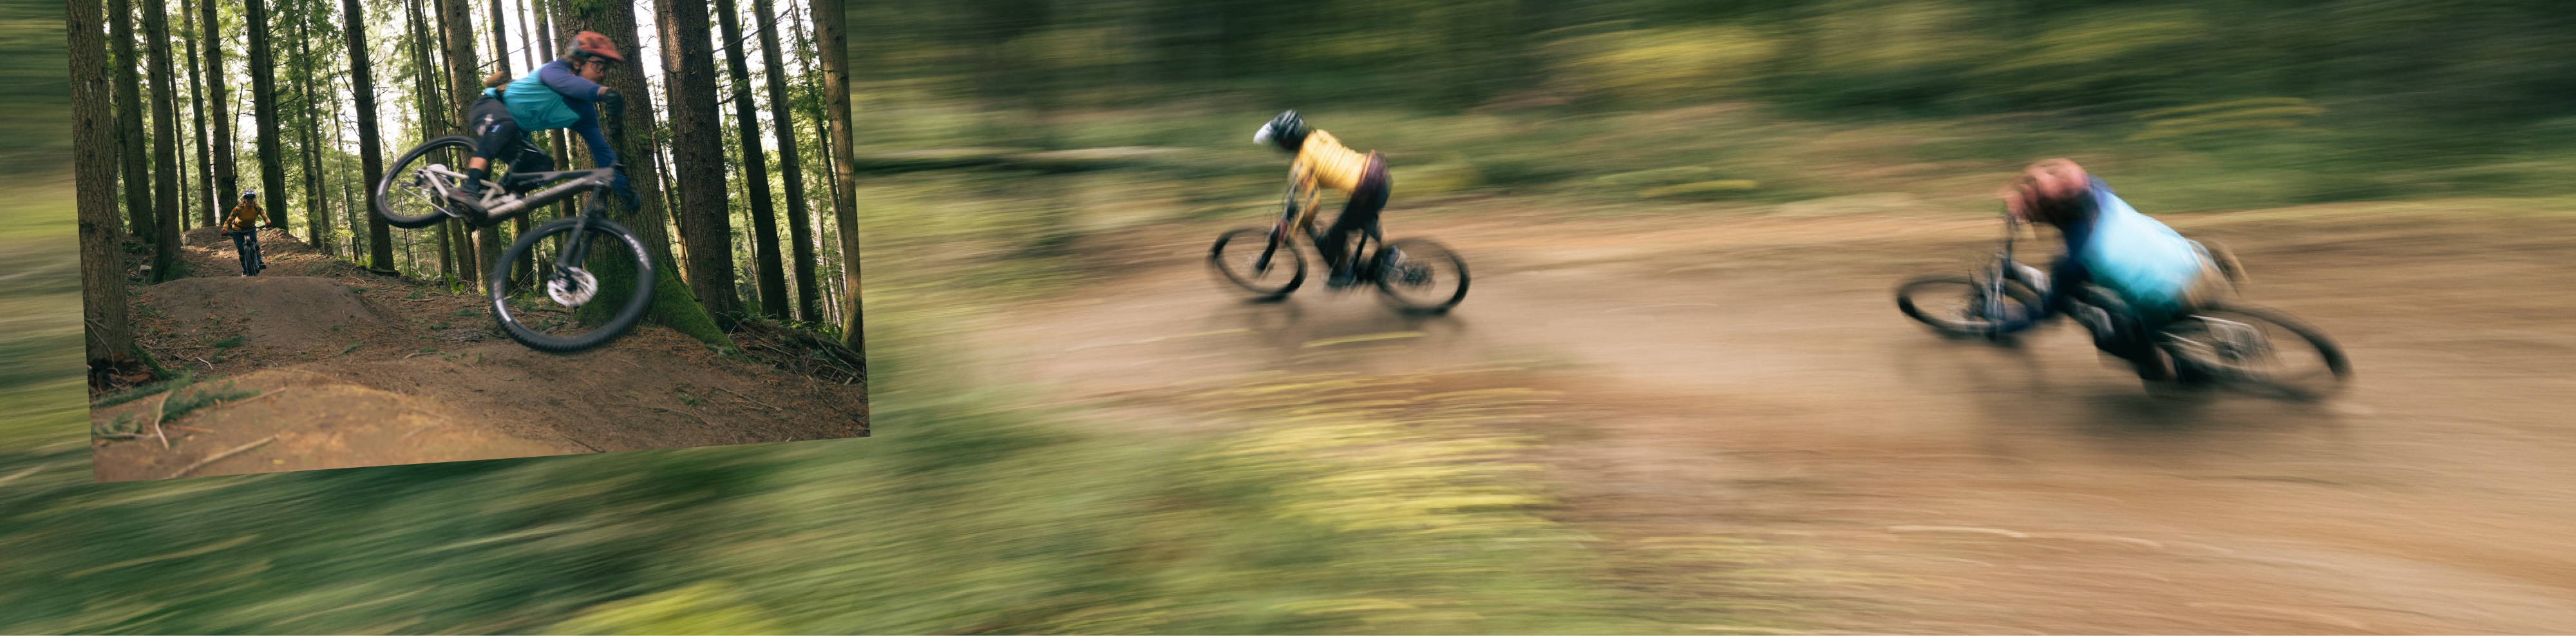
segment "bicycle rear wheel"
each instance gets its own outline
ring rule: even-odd
[[[561,218],[534,228],[507,248],[486,282],[494,317],[511,338],[532,349],[557,353],[576,352],[604,345],[632,329],[650,308],[657,282],[652,260],[642,241],[627,228],[603,218],[591,217],[580,241],[572,241],[576,226],[583,224],[584,217]],[[556,268],[543,279],[513,295],[507,275],[521,258],[552,258],[553,253],[537,253],[534,248],[551,237],[555,246],[580,243],[571,268]],[[621,298],[602,288],[593,267],[604,267],[633,272],[631,286]],[[612,315],[594,323],[584,320],[578,310],[593,301],[618,302]]]
[[[1928,326],[1946,337],[1969,337],[1986,335],[1996,324],[1986,312],[1987,289],[1984,283],[1970,276],[1942,274],[1916,277],[1900,285],[1895,294],[1899,309],[1905,315]],[[2004,288],[2007,304],[2026,314],[2036,310],[2041,301],[2038,293],[2019,281],[2006,281]]]
[[[2276,393],[2294,399],[2316,399],[2340,390],[2351,374],[2346,354],[2319,329],[2280,311],[2249,305],[2232,303],[2207,307],[2164,327],[2162,346],[2181,363],[2197,366],[2217,379],[2238,387]]]
[[[1377,273],[1374,281],[1383,297],[1401,311],[1428,314],[1444,313],[1462,301],[1469,288],[1470,276],[1463,260],[1443,246],[1429,239],[1413,238],[1390,241],[1371,258]]]
[[[375,210],[391,226],[409,229],[428,227],[456,216],[448,212],[448,204],[441,193],[461,186],[468,161],[476,154],[476,138],[464,135],[451,135],[434,139],[408,152],[387,167],[375,190]]]
[[[1253,228],[1240,228],[1223,233],[1212,247],[1208,257],[1210,265],[1228,281],[1254,294],[1257,299],[1271,300],[1283,297],[1297,289],[1306,277],[1304,256],[1291,241],[1281,240],[1273,248],[1270,230]]]

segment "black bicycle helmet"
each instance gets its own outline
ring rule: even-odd
[[[1257,130],[1254,140],[1257,144],[1272,144],[1284,151],[1294,152],[1300,149],[1308,131],[1296,111],[1290,110],[1283,112]]]

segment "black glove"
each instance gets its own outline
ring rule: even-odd
[[[613,126],[620,126],[625,103],[622,94],[612,89],[602,87],[598,102],[601,106],[604,118]]]

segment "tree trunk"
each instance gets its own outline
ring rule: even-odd
[[[762,47],[772,122],[779,148],[779,170],[783,176],[788,209],[793,274],[795,281],[795,318],[800,321],[818,321],[814,246],[809,210],[800,169],[799,145],[786,86],[787,67],[783,65],[776,20],[770,0],[754,0],[755,18]]]
[[[709,312],[720,316],[742,312],[744,308],[735,290],[735,277],[730,257],[731,234],[719,122],[707,6],[694,0],[655,0],[665,56],[672,60],[677,72],[665,73],[670,82],[674,172],[681,198],[678,213],[684,215],[683,238],[687,245],[688,283]]]
[[[535,11],[534,0],[527,0],[521,4],[517,17],[521,30],[529,40],[523,45],[525,67],[533,73],[537,67],[543,63],[541,52],[546,41],[541,32],[535,28],[532,15]]]
[[[509,24],[502,0],[490,0],[488,28],[492,31],[495,48],[494,56],[496,68],[503,73],[513,73],[507,33]],[[530,214],[523,213],[511,219],[512,237],[524,236],[530,226]],[[526,280],[532,259],[523,258],[515,263],[509,275],[515,280]],[[492,248],[492,258],[497,261],[501,245],[496,241]]]
[[[363,3],[358,0],[342,0],[346,45],[348,49],[353,95],[356,101],[356,121],[359,140],[366,208],[360,212],[367,220],[371,267],[380,272],[394,271],[390,227],[381,215],[374,212],[376,203],[375,184],[381,180],[383,171],[379,133],[376,126],[377,112],[366,35]]]
[[[114,81],[118,161],[122,165],[123,192],[130,232],[139,240],[152,243],[157,223],[152,217],[153,206],[142,112],[145,107],[140,92],[144,83],[138,74],[136,55],[139,42],[134,32],[131,3],[127,0],[110,0],[108,5]]]
[[[531,66],[531,73],[561,52],[553,49],[561,46],[562,40],[555,35],[554,19],[551,9],[536,9],[539,30],[543,35],[542,52]],[[555,129],[547,135],[553,155],[567,167],[576,165],[570,162],[573,158],[565,130]],[[574,199],[568,199],[556,205],[558,218],[577,214]],[[666,197],[657,191],[646,203],[647,207],[658,211],[662,209],[660,201]],[[543,271],[551,271],[551,264],[539,263]],[[646,120],[651,120],[648,113]]]
[[[745,181],[749,196],[748,212],[754,226],[752,253],[760,314],[772,318],[789,317],[789,305],[778,243],[778,230],[767,165],[752,95],[754,91],[747,66],[737,7],[732,0],[715,0],[714,8],[726,43],[725,59],[732,81],[731,86]]]
[[[268,39],[269,25],[265,0],[245,0],[250,73],[253,85],[253,107],[257,133],[257,149],[260,167],[261,190],[266,196],[265,202],[269,223],[283,231],[289,226],[284,199],[285,181],[276,98],[275,73],[276,68]]]
[[[183,0],[182,10],[183,24],[183,38],[187,49],[189,89],[196,147],[196,162],[198,170],[198,221],[200,226],[213,226],[222,203],[217,195],[208,135],[206,110],[209,101],[204,98],[206,89],[200,66],[194,61],[202,59],[198,42],[200,38],[196,22],[195,0]]]
[[[505,15],[502,4],[504,0],[488,0],[488,20],[486,27],[491,31],[494,50],[494,64],[496,72],[508,73],[512,71],[508,42]]]
[[[303,173],[304,199],[309,244],[327,256],[334,255],[329,240],[331,226],[321,183],[320,151],[317,145],[320,107],[312,90],[313,78],[308,25],[310,14],[293,16],[297,60],[293,64],[296,88],[302,103],[296,110],[302,123],[297,130],[300,139],[298,154]]]
[[[156,1],[145,1],[143,5],[144,28],[148,39],[149,78],[152,88],[151,106],[153,114],[152,148],[154,171],[152,220],[155,225],[153,283],[179,277],[184,268],[179,249],[181,239],[179,218],[184,212],[180,202],[179,137],[175,74],[172,64],[166,6]]]
[[[454,222],[442,222],[436,225],[439,250],[438,256],[442,286],[452,291],[457,279],[457,263],[455,257],[456,253],[450,229]]]
[[[853,170],[853,136],[847,60],[847,41],[841,0],[812,0],[811,4],[824,66],[824,90],[830,122],[830,142],[836,183],[834,204],[842,251],[842,273],[844,288],[842,325],[845,345],[865,354],[861,297],[860,254],[855,207],[856,176]]]
[[[212,110],[212,156],[211,173],[214,183],[211,192],[215,195],[209,206],[209,225],[213,218],[230,210],[239,200],[234,149],[233,112],[231,108],[231,96],[226,87],[226,78],[221,61],[221,38],[210,35],[204,38],[203,64],[207,89],[207,101]],[[220,30],[215,0],[201,0],[196,11],[206,33],[211,34]]]
[[[412,50],[414,89],[413,109],[417,117],[416,128],[420,144],[437,137],[450,128],[439,95],[436,59],[433,54],[431,29],[424,15],[422,0],[411,0],[406,6]],[[453,252],[448,230],[451,223],[437,223],[432,237],[423,242],[434,242],[439,278],[443,285],[452,285],[454,268]],[[416,264],[420,261],[416,254],[413,259]]]
[[[472,8],[467,0],[439,0],[441,21],[443,28],[452,108],[449,113],[453,124],[450,134],[471,134],[464,125],[463,116],[479,95],[482,75],[474,48],[475,40],[470,15]],[[460,273],[470,276],[469,286],[478,289],[489,276],[491,264],[498,260],[503,247],[497,226],[468,227],[471,244],[466,244],[466,253],[459,255],[469,266],[459,268]]]
[[[814,182],[823,184],[825,205],[829,206],[837,195],[837,182],[832,176],[834,163],[831,159],[832,146],[819,62],[816,58],[815,45],[802,20],[792,8],[785,20],[793,28],[796,60],[801,83],[798,88],[804,92],[803,114],[815,126],[818,166],[815,173],[821,176]],[[822,276],[838,276],[838,234],[827,220],[818,218],[812,224],[820,237],[812,244],[818,253],[813,260]],[[838,300],[842,295],[837,285],[824,285],[818,282],[816,286],[822,293],[822,314],[811,320],[838,323],[842,312]],[[829,256],[819,254],[827,244],[833,247]],[[824,258],[833,258],[831,267],[823,267]]]
[[[107,43],[102,36],[102,6],[95,0],[68,0],[66,25],[68,50],[77,215],[80,246],[85,332],[85,357],[94,372],[130,361],[134,347],[128,322],[128,303],[120,221],[116,210],[117,170],[109,87]]]
[[[710,314],[710,310],[679,277],[679,269],[672,258],[664,204],[668,199],[662,190],[640,176],[658,168],[659,152],[652,133],[656,128],[652,91],[640,66],[643,59],[633,44],[638,29],[631,5],[615,3],[580,11],[568,3],[555,3],[554,18],[564,32],[596,31],[618,42],[629,63],[613,66],[602,83],[626,96],[623,131],[609,139],[619,156],[630,164],[626,172],[642,207],[630,210],[612,204],[612,216],[643,239],[657,263],[656,295],[650,315],[653,319],[708,344],[730,349],[736,347]],[[603,289],[617,289],[635,272],[601,268],[595,270]],[[701,60],[705,59],[704,23],[701,19],[698,40]],[[593,307],[607,308],[607,303],[594,303]],[[712,85],[710,72],[704,81]],[[711,99],[705,110],[712,112]],[[723,210],[720,198],[716,210]]]

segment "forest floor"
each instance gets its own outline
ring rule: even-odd
[[[648,324],[599,349],[567,355],[531,351],[500,334],[480,296],[454,294],[436,283],[376,275],[270,229],[261,238],[269,267],[258,277],[242,277],[230,240],[209,227],[188,231],[183,251],[193,277],[138,288],[130,306],[136,339],[167,369],[192,371],[194,383],[177,391],[92,409],[93,429],[140,432],[145,437],[99,440],[93,450],[95,478],[112,481],[858,437],[869,435],[866,382],[853,375],[807,374],[785,370],[758,355],[716,350],[668,328]],[[167,418],[153,416],[167,402],[207,404]]]
[[[1622,565],[1615,584],[1683,604],[1764,601],[1707,597],[1709,577],[1785,582],[1801,599],[1732,612],[1771,614],[1802,630],[1910,633],[2551,633],[2576,625],[2575,433],[2566,414],[2576,408],[2576,269],[2576,217],[2565,202],[2457,201],[2336,205],[2165,217],[2184,234],[2228,242],[2252,271],[2245,298],[2313,321],[2347,348],[2357,375],[2344,394],[2316,403],[2237,395],[2151,396],[2132,375],[2101,360],[2078,331],[2061,325],[2012,348],[1941,340],[1898,315],[1889,291],[1909,275],[1964,271],[1998,234],[1995,218],[1925,210],[1716,215],[1659,214],[1578,218],[1501,201],[1389,214],[1388,237],[1434,236],[1466,258],[1476,276],[1472,293],[1449,317],[1402,318],[1363,292],[1330,295],[1314,284],[1283,303],[1251,303],[1205,270],[1205,245],[1230,223],[1204,222],[1101,235],[1082,248],[1118,276],[994,313],[979,336],[1013,374],[1162,434],[1186,434],[1224,421],[1177,405],[1204,384],[1296,372],[1407,378],[1448,391],[1522,391],[1550,396],[1523,417],[1491,422],[1547,440],[1534,454],[1561,501],[1552,515],[1597,537]],[[1760,564],[1723,568],[1674,561],[1675,540],[1778,550]]]

